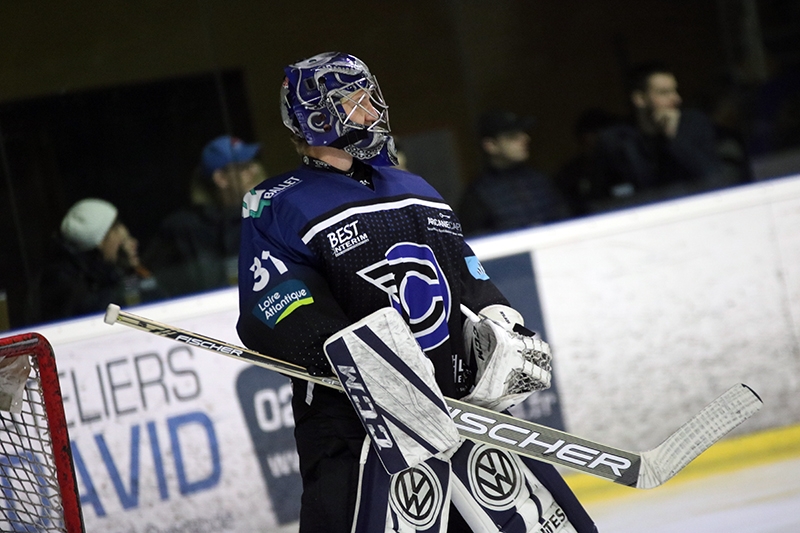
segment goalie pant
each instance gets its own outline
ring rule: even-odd
[[[392,476],[387,474],[369,441],[365,440],[362,451],[358,501],[356,507],[354,533],[398,532],[441,533],[479,532],[484,533],[597,533],[595,525],[552,466],[512,454],[487,445],[465,441],[449,459],[440,455]]]

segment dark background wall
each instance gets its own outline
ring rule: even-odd
[[[66,7],[59,3],[4,3],[0,8],[0,102],[231,69],[242,69],[256,135],[267,147],[264,160],[269,170],[276,172],[295,162],[280,122],[276,102],[282,67],[289,62],[332,48],[362,57],[378,76],[391,107],[393,126],[399,135],[443,127],[454,129],[468,164],[474,156],[472,140],[473,114],[489,106],[513,107],[539,116],[538,159],[543,167],[553,169],[572,148],[571,126],[581,109],[596,104],[622,111],[625,102],[620,74],[620,53],[634,60],[662,57],[674,65],[686,95],[709,91],[725,72],[715,2],[682,0],[529,2],[525,1],[464,1],[348,2],[335,7],[326,2],[222,1],[175,2],[131,1],[92,2],[83,0]]]
[[[447,148],[453,170],[444,182],[428,175],[451,203],[480,165],[475,132],[476,117],[487,108],[506,108],[533,115],[539,120],[533,136],[533,163],[551,173],[577,150],[572,131],[574,120],[589,106],[622,114],[627,109],[622,72],[629,63],[658,58],[674,66],[685,101],[706,106],[731,87],[763,75],[762,60],[746,45],[745,6],[757,6],[767,14],[786,9],[784,1],[750,2],[743,0],[575,0],[545,1],[411,0],[399,2],[354,0],[338,3],[318,1],[210,0],[170,2],[120,0],[98,1],[78,0],[66,4],[53,1],[0,3],[0,135],[7,162],[1,167],[5,182],[0,195],[0,289],[8,292],[12,326],[20,326],[29,282],[45,258],[45,242],[68,207],[83,196],[96,195],[116,202],[133,232],[145,243],[163,215],[187,200],[184,187],[205,141],[226,131],[264,144],[262,159],[269,174],[277,174],[296,164],[296,157],[280,122],[277,98],[283,65],[326,50],[346,51],[363,58],[377,76],[390,106],[393,131],[402,139],[431,139],[430,150]]]

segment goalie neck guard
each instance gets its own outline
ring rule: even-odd
[[[342,149],[352,156],[369,164],[377,166],[397,165],[396,150],[390,132],[388,109],[377,81],[363,61],[351,55],[335,52],[326,52],[290,65],[284,69],[285,75],[281,90],[281,110],[283,122],[295,135],[304,139],[311,146],[329,146]],[[374,120],[371,124],[360,124],[352,121],[342,104],[349,96],[361,90],[369,95],[371,106],[365,106],[356,98],[350,100],[351,104],[370,114]]]

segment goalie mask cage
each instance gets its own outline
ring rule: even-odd
[[[0,339],[0,532],[60,532],[75,533],[84,532],[71,451],[54,353],[49,342],[39,333],[25,333]]]

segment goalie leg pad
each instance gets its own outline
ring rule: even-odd
[[[436,533],[445,533],[448,528],[450,501],[450,484],[451,474],[449,460],[435,457],[394,475],[389,475],[383,467],[374,448],[369,443],[366,438],[361,458],[358,497],[352,531],[356,533],[409,533],[413,532]]]
[[[383,308],[329,338],[324,345],[326,355],[371,439],[377,453],[388,473],[394,474],[458,445],[460,440],[457,428],[451,418],[443,396],[434,378],[433,365],[422,351],[402,317],[392,308]]]
[[[451,459],[453,474],[452,483],[452,500],[459,513],[474,531],[513,533],[576,533],[565,512],[545,487],[518,456],[490,446],[466,441]]]

